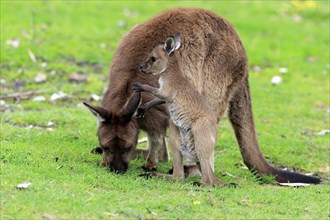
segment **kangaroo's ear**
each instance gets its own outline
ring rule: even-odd
[[[165,41],[164,45],[164,49],[169,55],[175,50],[179,49],[181,45],[180,33],[178,32],[176,33],[172,36],[168,37]]]
[[[124,118],[127,122],[131,121],[133,116],[137,110],[138,107],[141,101],[141,92],[135,92],[132,96],[126,103],[122,110],[121,109],[120,115],[124,117]]]
[[[85,102],[82,103],[89,109],[89,111],[95,116],[96,116],[99,122],[103,122],[109,119],[109,114],[107,110],[101,107],[95,106],[93,106]]]

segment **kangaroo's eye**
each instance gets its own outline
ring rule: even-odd
[[[154,62],[156,61],[156,58],[155,57],[151,57],[151,61]]]

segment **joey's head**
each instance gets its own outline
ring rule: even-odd
[[[137,122],[132,118],[137,109],[140,102],[141,97],[141,93],[136,93],[130,98],[129,98],[124,107],[116,112],[111,112],[102,107],[97,106],[93,106],[89,104],[85,103],[84,104],[90,111],[93,115],[97,117],[99,124],[98,130],[97,134],[98,134],[99,143],[103,152],[103,158],[102,165],[108,167],[111,171],[122,174],[127,171],[129,162],[131,155],[137,144],[138,132]]]
[[[169,60],[171,55],[174,51],[179,49],[181,45],[180,34],[181,33],[177,33],[172,36],[168,37],[165,41],[165,43],[160,45],[156,46],[148,57],[147,59],[140,67],[141,72],[149,74],[158,75],[166,71],[169,65]]]

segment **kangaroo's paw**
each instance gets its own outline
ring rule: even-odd
[[[143,173],[138,175],[139,177],[143,177],[147,179],[149,179],[153,177],[154,175],[155,177],[155,173],[151,172],[152,173],[148,172],[147,173]]]
[[[132,89],[138,92],[139,92],[143,91],[142,86],[142,84],[138,82],[134,82],[132,85]]]

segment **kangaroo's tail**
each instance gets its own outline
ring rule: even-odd
[[[242,86],[238,88],[238,89],[231,99],[229,109],[229,118],[233,126],[240,149],[244,162],[250,170],[259,174],[264,175],[270,175],[275,176],[276,181],[283,183],[288,182],[292,183],[296,182],[305,183],[311,183],[316,184],[320,183],[320,179],[313,177],[293,172],[291,172],[279,169],[269,164],[264,157],[261,152],[258,144],[253,117],[250,94],[248,81],[247,77]]]

